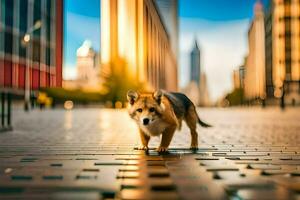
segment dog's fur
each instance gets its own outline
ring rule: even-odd
[[[135,120],[139,128],[142,145],[139,149],[148,150],[148,143],[151,136],[158,136],[162,133],[162,137],[160,145],[157,150],[159,152],[166,152],[170,143],[176,128],[180,129],[181,127],[182,120],[184,120],[190,129],[191,135],[191,149],[198,149],[198,134],[196,130],[196,126],[197,122],[204,127],[208,127],[211,126],[201,121],[197,113],[194,105],[188,97],[181,93],[173,93],[163,92],[160,90],[153,93],[140,93],[133,91],[128,91],[127,95],[128,103],[128,111],[131,118]]]

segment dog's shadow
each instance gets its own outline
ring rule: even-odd
[[[169,148],[167,151],[161,152],[156,151],[156,148],[150,148],[146,150],[138,150],[138,148],[134,148],[134,150],[138,151],[142,151],[146,154],[145,155],[151,156],[164,155],[175,155],[192,154],[200,154],[204,152],[196,148]]]

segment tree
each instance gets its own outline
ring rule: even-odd
[[[239,89],[241,88],[237,89],[236,89],[230,93],[226,95],[225,99],[227,99],[228,100],[230,104],[229,105],[231,106],[242,105],[244,101],[244,93],[243,89]]]
[[[103,85],[104,88],[106,93],[105,96],[106,101],[110,101],[114,105],[116,104],[115,103],[119,101],[123,103],[127,101],[126,96],[128,90],[141,90],[144,88],[144,84],[137,80],[132,77],[129,76],[128,71],[128,65],[124,60],[120,59],[117,60],[113,62],[112,62],[107,66],[109,69],[105,71],[102,71]]]

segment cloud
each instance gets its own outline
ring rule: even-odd
[[[220,22],[197,19],[185,18],[180,18],[180,34],[179,38],[180,54],[179,62],[180,70],[180,86],[183,87],[188,83],[190,74],[190,52],[194,44],[194,39],[197,38],[201,53],[201,71],[206,73],[211,100],[215,101],[216,100],[232,89],[232,71],[240,65],[243,64],[244,57],[247,53],[247,33],[249,25],[249,20],[240,20]]]
[[[68,12],[67,11],[66,16],[67,30],[66,28],[67,33],[74,35],[79,39],[83,41],[87,39],[91,40],[93,44],[93,47],[97,50],[99,50],[100,44],[100,20],[99,18],[86,16],[72,13],[73,12]]]
[[[98,52],[100,48],[100,19],[95,17],[90,17],[72,13],[67,11],[66,14],[64,41],[64,66],[75,67],[76,63],[76,51],[82,44],[86,40],[91,40],[93,48]]]
[[[63,72],[63,79],[66,80],[72,80],[76,79],[77,75],[77,70],[74,66],[70,65],[66,65],[65,67],[64,65]]]

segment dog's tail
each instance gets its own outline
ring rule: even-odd
[[[202,121],[201,120],[197,114],[198,122],[201,126],[206,128],[211,127],[213,126]]]

